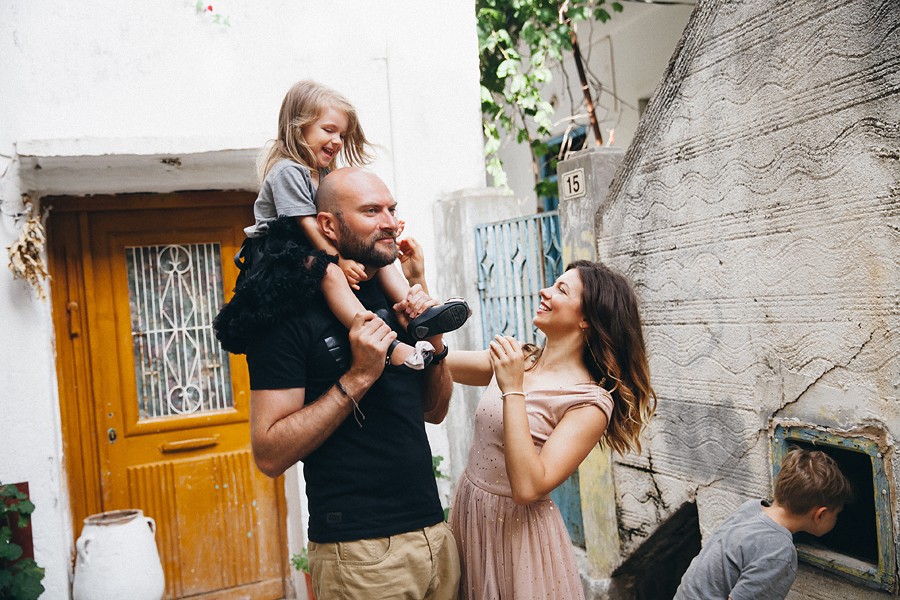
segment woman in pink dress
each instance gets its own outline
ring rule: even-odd
[[[639,435],[655,410],[656,399],[650,380],[636,297],[627,278],[599,263],[576,260],[551,287],[542,290],[534,323],[547,337],[543,349],[497,335],[487,351],[450,353],[447,359],[455,382],[487,387],[476,411],[474,436],[468,462],[452,503],[450,523],[459,547],[463,569],[459,597],[468,600],[576,600],[584,597],[570,538],[558,510],[548,494],[570,476],[598,442],[620,453],[640,449]]]

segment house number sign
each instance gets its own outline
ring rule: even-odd
[[[567,200],[583,197],[586,193],[585,177],[583,167],[562,173],[562,184],[561,189],[563,198]]]

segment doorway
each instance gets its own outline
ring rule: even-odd
[[[201,192],[83,198],[45,198],[42,204],[52,206],[48,232],[59,389],[67,469],[76,537],[86,516],[105,511],[137,507],[157,522],[156,540],[166,579],[166,598],[250,598],[264,600],[285,597],[288,576],[283,481],[262,476],[253,462],[249,436],[249,381],[244,357],[223,353],[212,333],[211,321],[235,284],[236,270],[231,259],[244,239],[242,227],[252,222],[253,195],[246,193]]]

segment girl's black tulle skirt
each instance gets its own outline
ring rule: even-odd
[[[281,217],[271,224],[265,237],[247,239],[240,254],[243,262],[232,299],[222,307],[213,321],[215,334],[224,350],[236,354],[246,353],[247,345],[252,337],[285,320],[300,315],[309,300],[319,292],[320,284],[329,263],[337,263],[337,257],[313,248],[294,217]]]

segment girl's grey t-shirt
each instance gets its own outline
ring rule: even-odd
[[[765,599],[772,600],[785,599],[797,575],[797,554],[790,531],[775,522],[763,512],[761,500],[750,500],[741,505],[714,533],[698,555],[694,558],[683,577],[673,600],[710,600],[714,599],[749,600]]]
[[[244,229],[247,237],[261,237],[267,234],[269,224],[279,217],[286,216],[296,217],[301,216],[315,216],[317,211],[315,204],[315,190],[308,168],[291,160],[285,159],[276,163],[266,176],[254,205],[255,224]]]

